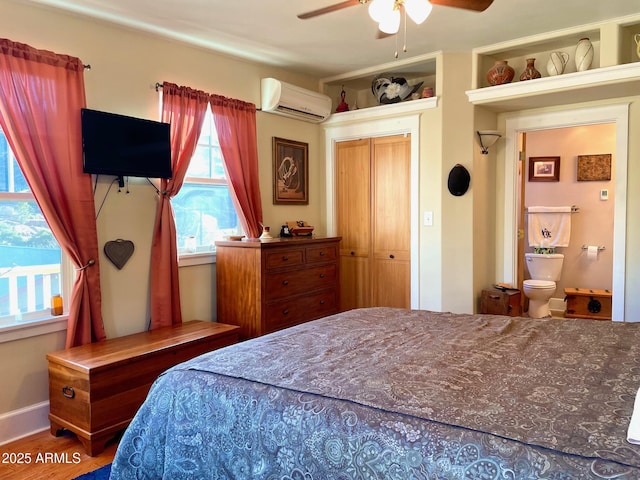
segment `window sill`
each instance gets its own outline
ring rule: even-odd
[[[17,324],[0,327],[0,343],[8,342],[27,338],[67,330],[67,325],[68,315],[64,315],[42,319],[27,321]]]
[[[179,257],[178,264],[179,267],[198,266],[196,265],[215,264],[216,262],[216,256],[215,252],[203,252],[199,253],[181,254]]]

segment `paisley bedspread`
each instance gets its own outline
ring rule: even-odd
[[[119,444],[110,479],[260,479],[269,480],[424,479],[495,480],[564,479],[640,479],[640,446],[626,443],[626,433],[640,381],[640,324],[578,320],[538,320],[490,315],[470,315],[384,308],[352,310],[211,352],[172,368],[159,377]]]

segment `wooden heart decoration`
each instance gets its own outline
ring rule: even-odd
[[[132,241],[120,239],[106,242],[104,246],[104,252],[107,257],[119,270],[122,269],[134,252],[134,245]]]

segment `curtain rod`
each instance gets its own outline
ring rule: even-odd
[[[163,84],[159,82],[156,82],[155,85],[155,91],[157,92],[161,89],[163,88]],[[263,109],[256,107],[256,111],[260,111]],[[252,103],[250,102],[245,102],[248,103]]]
[[[91,65],[89,64],[83,64],[84,69],[89,70],[91,70]]]

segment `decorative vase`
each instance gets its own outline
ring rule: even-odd
[[[574,58],[577,72],[584,71],[589,69],[593,60],[594,51],[593,46],[589,39],[585,37],[579,40],[575,50],[575,58]]]
[[[534,79],[541,78],[541,73],[536,69],[534,64],[535,62],[535,58],[526,59],[527,64],[525,69],[520,77],[520,81],[522,81]]]
[[[551,52],[549,60],[547,64],[547,71],[550,76],[554,76],[563,74],[567,63],[569,59],[569,54],[565,52],[557,51],[559,52]]]
[[[634,40],[636,44],[636,53],[639,58],[640,58],[640,33],[634,35]]]
[[[508,65],[507,61],[502,60],[498,60],[488,71],[486,75],[486,79],[491,86],[504,84],[512,81],[515,73],[513,68]]]

